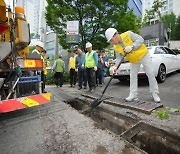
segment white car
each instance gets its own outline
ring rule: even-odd
[[[152,59],[152,68],[156,78],[158,82],[164,82],[166,78],[166,75],[172,72],[176,71],[180,72],[180,56],[177,56],[175,52],[164,46],[151,46],[153,47],[148,47],[149,52]],[[130,64],[129,62],[125,62],[123,63],[122,63],[116,74],[115,73],[114,78],[119,79],[120,81],[129,79],[130,77]],[[145,73],[142,65],[140,65],[140,69],[138,73],[138,78],[142,78],[146,77],[146,75]],[[110,75],[112,75],[114,70],[115,66],[111,66],[113,67],[110,67]]]

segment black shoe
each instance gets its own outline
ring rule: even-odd
[[[85,87],[84,85],[83,89],[87,89],[86,85]]]
[[[82,88],[83,87],[79,87],[78,90],[81,90]]]

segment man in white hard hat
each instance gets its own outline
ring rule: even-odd
[[[43,45],[43,43],[39,41],[37,41],[36,46],[36,47],[32,52],[32,53],[36,53],[36,58],[38,55],[38,59],[39,57],[42,61],[43,59],[43,69],[44,70],[35,72],[39,75],[41,75],[42,87],[42,92],[46,92],[45,89],[45,81],[46,79],[45,74],[46,76],[45,72],[44,67],[45,69],[44,65],[45,61],[46,50],[44,50]]]
[[[139,35],[132,32],[133,31],[128,31],[118,35],[118,31],[114,28],[108,28],[105,33],[108,42],[110,42],[114,44],[114,49],[116,52],[117,57],[116,62],[116,66],[117,66],[122,56],[120,56],[126,54],[127,52],[126,59],[131,63],[130,68],[130,91],[129,96],[125,100],[129,102],[138,100],[138,96],[137,85],[138,85],[137,81],[137,76],[140,65],[141,63],[143,66],[145,71],[147,76],[148,76],[150,93],[151,93],[153,98],[156,103],[160,103],[160,99],[158,95],[159,91],[158,90],[158,85],[155,76],[151,67],[152,66],[152,62],[147,48],[144,43],[144,39]],[[117,67],[114,71],[115,74],[117,71]]]
[[[40,55],[41,59],[43,59],[43,56],[41,54],[44,48],[43,45],[43,43],[39,41],[37,41],[36,46],[36,48],[31,52],[34,53],[38,53],[36,54]]]
[[[97,72],[98,58],[97,54],[96,52],[92,50],[92,44],[89,42],[86,43],[86,48],[88,52],[86,53],[85,58],[85,65],[87,74],[87,78],[89,87],[89,91],[92,92],[95,90],[96,77],[95,72],[96,70]]]

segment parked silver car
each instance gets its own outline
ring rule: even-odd
[[[164,46],[151,46],[153,47],[148,47],[149,52],[152,59],[152,68],[154,73],[156,77],[158,82],[164,82],[166,78],[166,75],[172,72],[176,71],[180,72],[180,56],[179,56],[172,50]],[[117,74],[115,74],[114,78],[121,80],[121,81],[126,80],[130,78],[130,63],[126,61],[127,62],[122,63],[119,70],[118,69]],[[142,64],[138,73],[138,78],[142,78],[146,77],[146,75],[144,71]],[[111,66],[113,67],[110,67],[110,75],[112,75],[114,70],[115,66]]]

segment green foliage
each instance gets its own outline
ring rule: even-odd
[[[38,34],[32,33],[30,35],[31,40],[32,39],[39,39],[40,37],[41,36],[37,33]]]
[[[65,71],[64,74],[64,81],[65,83],[69,83],[70,79],[70,75],[69,71]]]
[[[164,7],[164,6],[166,2],[166,1],[155,0],[153,3],[152,8],[150,10],[146,10],[146,12],[143,19],[142,26],[143,27],[148,26],[150,22],[150,20],[154,18],[158,18],[160,22],[161,20],[162,22],[162,17],[160,11],[161,8]]]
[[[46,77],[46,83],[47,85],[54,84],[54,72],[53,74],[52,70],[48,70],[48,73]]]
[[[175,29],[175,40],[180,40],[180,16],[178,16]]]
[[[174,13],[172,13],[170,14],[164,15],[162,18],[162,19],[165,24],[167,29],[169,29],[167,28],[171,29],[171,32],[169,32],[169,39],[172,40],[180,40],[180,16],[177,17],[177,19]]]
[[[54,72],[51,71],[53,70],[48,70],[48,73],[46,77],[46,84],[49,85],[54,84]],[[69,71],[65,71],[64,74],[63,78],[64,76],[64,83],[69,83],[70,77]]]
[[[29,46],[29,53],[33,53],[31,52],[37,47],[35,46]]]
[[[47,0],[46,15],[47,24],[58,34],[59,40],[64,49],[71,48],[66,43],[66,26],[67,21],[79,20],[80,27],[79,25],[80,37],[80,44],[83,49],[85,49],[85,43],[89,41],[93,44],[93,48],[98,50],[107,47],[109,43],[108,44],[106,40],[104,34],[106,29],[110,27],[115,27],[120,33],[124,32],[128,30],[132,30],[138,33],[138,25],[139,21],[134,14],[132,10],[128,12],[128,0],[105,0],[107,1],[101,0],[95,1],[85,0],[87,1],[81,0],[72,0],[74,1],[68,0],[65,1],[61,0]]]
[[[31,39],[33,39],[35,35],[34,33],[31,33],[30,36]]]
[[[159,111],[155,110],[153,112],[157,115],[155,116],[162,120],[164,119],[168,119],[169,117],[168,113],[162,110],[157,110]]]
[[[167,110],[173,113],[175,112],[180,114],[180,108],[174,108],[166,107]]]
[[[171,32],[168,32],[169,36],[168,38],[173,40],[174,38],[175,40],[176,35],[175,31],[176,25],[176,17],[174,13],[173,12],[170,14],[164,15],[162,18],[163,22],[164,22],[167,29],[169,29],[167,28],[171,29]]]

